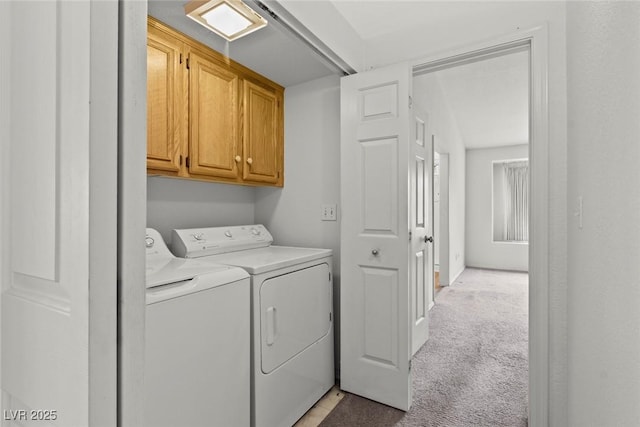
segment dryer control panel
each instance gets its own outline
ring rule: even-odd
[[[254,225],[184,229],[174,229],[172,233],[172,251],[177,256],[187,258],[194,258],[225,253],[270,246],[273,242],[273,238],[267,229],[263,225],[258,224]]]

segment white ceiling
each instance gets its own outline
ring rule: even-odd
[[[529,94],[528,51],[523,51],[435,72],[441,84],[448,105],[457,123],[458,129],[466,148],[480,148],[511,145],[528,143],[528,109]]]
[[[520,52],[481,61],[436,72],[449,108],[457,124],[460,135],[467,148],[481,148],[528,143],[528,52]],[[351,26],[362,40],[365,52],[365,68],[398,60],[404,60],[418,56],[419,48],[411,48],[413,44],[422,39],[424,44],[434,43],[435,37],[425,37],[426,34],[449,34],[450,40],[455,40],[457,31],[452,29],[461,23],[473,24],[472,18],[481,9],[483,13],[491,13],[497,16],[506,15],[508,11],[518,7],[517,2],[421,1],[357,1],[331,0],[334,7]],[[405,50],[400,59],[396,52]],[[389,19],[394,16],[402,19]]]
[[[403,1],[399,0],[393,1],[364,1],[330,0],[338,11],[351,25],[359,36],[364,40],[370,40],[386,36],[394,35],[418,27],[441,25],[447,22],[454,22],[462,16],[469,14],[471,5],[464,1],[441,1],[425,0]],[[388,19],[395,16],[397,19]]]
[[[265,28],[230,43],[185,16],[184,5],[189,1],[173,0],[148,0],[148,14],[170,26],[222,53],[234,60],[285,87],[294,85],[332,74],[336,74],[336,70],[331,68],[305,45],[291,35],[263,11],[256,7],[251,2],[247,2],[251,7],[267,19],[269,23]]]

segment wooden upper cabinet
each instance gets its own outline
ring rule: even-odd
[[[189,143],[190,157],[189,172],[195,174],[226,178],[238,178],[242,152],[239,140],[239,76],[218,65],[212,60],[192,50],[190,54],[189,104],[190,132]]]
[[[184,120],[183,113],[181,109],[181,91],[183,75],[180,62],[180,56],[183,48],[183,44],[153,27],[149,27],[147,46],[147,168],[155,169],[177,173],[180,169],[183,135],[183,127],[180,122]]]
[[[266,89],[249,81],[245,80],[243,90],[244,94],[243,107],[243,150],[245,159],[243,180],[275,184],[281,183],[282,173],[282,140],[281,131],[282,127],[280,107],[281,103],[281,95],[275,91]]]
[[[149,16],[148,23],[147,66],[148,77],[147,86],[148,133],[147,144],[147,174],[240,184],[283,186],[283,154],[284,150],[283,129],[283,88],[275,83]]]

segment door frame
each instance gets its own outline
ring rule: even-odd
[[[439,282],[441,287],[450,286],[449,277],[449,214],[449,153],[444,153],[438,152],[440,159],[439,167],[440,171],[439,189],[440,193],[439,205],[439,235],[437,240],[439,246],[438,250],[439,254]],[[436,134],[434,137],[434,150],[437,145],[438,138]],[[433,303],[435,304],[435,288],[434,291],[434,299]],[[446,232],[442,232],[444,229]]]
[[[139,85],[129,77],[125,78],[127,71],[138,75],[141,69],[135,67],[136,57],[144,57],[139,50],[146,48],[146,2],[125,2],[120,4],[120,57],[121,61],[119,99],[120,120],[119,129],[119,220],[127,223],[119,226],[119,260],[118,285],[120,313],[119,324],[120,336],[119,347],[118,421],[121,426],[135,425],[142,409],[136,395],[142,391],[142,380],[136,373],[143,361],[139,351],[143,341],[136,344],[136,338],[144,337],[144,320],[135,317],[135,312],[144,306],[144,293],[132,289],[133,283],[144,277],[144,268],[135,261],[144,259],[144,247],[137,248],[137,238],[144,235],[146,205],[144,167],[144,156],[130,141],[146,140],[146,120],[138,121],[146,116],[146,106],[139,100],[146,99],[146,85]],[[493,40],[443,52],[410,62],[413,68],[426,65],[448,64],[479,55],[485,50],[520,42],[530,45],[530,139],[531,195],[529,260],[529,425],[547,425],[549,417],[549,343],[549,223],[549,179],[548,59],[549,53],[547,24],[528,30],[516,32]],[[141,36],[145,44],[140,48]],[[133,114],[130,119],[126,112]],[[136,77],[146,79],[146,75]],[[132,39],[133,44],[125,42]]]
[[[529,267],[529,426],[548,425],[549,415],[549,257],[550,250],[549,241],[549,137],[548,94],[548,28],[546,24],[527,30],[520,31],[489,41],[447,51],[411,62],[414,75],[470,62],[515,48],[528,46],[530,55],[529,68],[530,81],[529,94],[529,137],[530,183]]]
[[[146,118],[147,80],[146,66],[147,50],[147,1],[120,1],[119,8],[118,126],[118,346],[118,427],[136,427],[144,424],[144,362],[145,340],[145,286],[145,247],[143,243],[146,230],[146,158],[147,122]]]

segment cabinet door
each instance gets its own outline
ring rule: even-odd
[[[238,97],[239,81],[238,75],[193,50],[190,54],[190,85],[189,110],[190,130],[189,143],[190,161],[189,170],[190,174],[236,179],[239,175],[239,165],[241,161],[238,126],[239,96]]]
[[[178,172],[181,166],[181,156],[183,136],[183,128],[180,121],[185,119],[181,108],[181,98],[184,75],[182,69],[180,52],[183,44],[153,27],[149,25],[148,30],[147,53],[147,168],[166,171]]]
[[[283,147],[280,105],[280,97],[277,92],[268,90],[245,79],[243,89],[244,93],[243,114],[243,144],[244,162],[243,180],[282,185],[281,170]]]

